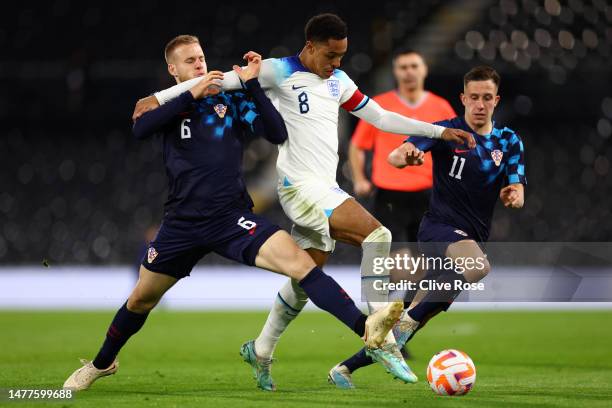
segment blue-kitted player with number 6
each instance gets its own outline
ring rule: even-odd
[[[220,71],[207,72],[203,51],[197,38],[193,36],[178,36],[166,46],[166,57],[169,72],[179,83],[197,77],[203,77],[199,83],[159,109],[146,113],[135,122],[133,132],[140,139],[159,134],[163,136],[163,155],[169,181],[169,190],[162,225],[143,258],[137,284],[127,301],[117,312],[108,330],[102,347],[92,362],[86,361],[64,383],[65,389],[86,390],[97,378],[116,373],[118,366],[116,356],[128,339],[142,327],[149,312],[178,280],[189,275],[194,265],[206,254],[213,252],[246,265],[255,266],[285,275],[299,282],[299,286],[317,306],[335,316],[362,338],[369,349],[379,349],[403,309],[401,302],[395,302],[369,316],[364,315],[340,286],[320,269],[306,252],[298,247],[288,233],[252,212],[253,204],[247,192],[241,171],[243,143],[252,134],[261,135],[277,145],[288,138],[283,120],[261,88],[258,81],[261,59],[257,56],[249,57],[247,68],[233,67],[246,90],[222,93],[216,84],[224,78]],[[254,351],[246,350],[252,360],[259,360]]]

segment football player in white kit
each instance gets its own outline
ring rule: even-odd
[[[338,115],[339,107],[385,131],[391,133],[439,138],[473,147],[475,143],[472,135],[462,130],[446,128],[411,119],[383,109],[377,103],[361,93],[355,84],[339,67],[348,45],[346,24],[335,14],[321,14],[310,19],[305,28],[306,45],[297,56],[261,60],[261,55],[251,51],[243,56],[248,62],[261,62],[259,82],[278,109],[285,122],[289,137],[280,147],[277,163],[279,200],[286,214],[294,223],[291,233],[298,245],[307,251],[320,268],[324,265],[334,248],[336,239],[362,248],[362,275],[371,275],[372,258],[389,256],[391,233],[354,199],[340,188],[336,180],[338,161]],[[259,387],[270,391],[276,389],[270,373],[273,352],[281,334],[304,307],[308,298],[295,281],[289,280],[278,292],[276,301],[258,338],[245,343],[241,349],[241,355],[252,366]],[[390,332],[387,345],[370,353],[372,359],[381,363],[392,375],[406,382],[416,382],[417,378],[406,364]],[[140,100],[135,107],[134,118],[176,97],[196,85],[201,79],[195,78]],[[242,85],[234,65],[234,72],[225,73],[221,86],[225,90],[241,89]],[[367,302],[371,311],[378,310],[385,303]]]

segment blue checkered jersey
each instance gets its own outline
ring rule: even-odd
[[[237,209],[251,209],[253,204],[247,192],[242,171],[243,144],[253,134],[261,134],[274,143],[280,143],[286,139],[286,131],[283,120],[257,84],[257,90],[269,105],[264,108],[265,115],[250,95],[242,91],[223,92],[217,95],[195,100],[189,91],[157,109],[146,113],[135,123],[133,131],[138,139],[157,133],[163,136],[163,158],[168,178],[168,196],[165,206],[165,217],[176,219],[200,219],[219,215]],[[265,127],[266,119],[274,125]]]
[[[465,146],[442,140],[419,137],[409,137],[407,140],[423,151],[431,151],[433,160],[433,175],[434,183],[428,213],[429,217],[462,230],[481,243],[488,240],[492,215],[501,189],[508,184],[520,183],[526,184],[523,144],[518,135],[512,130],[506,127],[494,127],[491,133],[483,136],[476,133],[468,126],[463,117],[456,118],[435,123],[445,127],[462,129],[472,133],[476,140],[476,147],[470,150]]]

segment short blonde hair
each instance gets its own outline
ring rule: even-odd
[[[178,35],[168,42],[165,48],[164,53],[166,63],[170,64],[169,63],[171,53],[178,47],[182,45],[193,44],[195,43],[200,44],[198,37],[191,35]]]

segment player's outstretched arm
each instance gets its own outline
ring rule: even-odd
[[[281,144],[287,139],[288,135],[284,121],[282,117],[265,94],[258,80],[258,76],[261,68],[261,55],[252,52],[245,55],[249,63],[245,69],[235,65],[233,67],[234,72],[238,75],[253,99],[259,114],[254,120],[252,124],[254,133],[262,136],[272,143],[277,144]]]
[[[350,113],[370,123],[379,129],[389,133],[428,137],[429,138],[441,139],[454,142],[463,145],[464,143],[471,148],[475,147],[475,139],[470,133],[459,129],[446,128],[406,117],[402,115],[383,109],[378,103],[373,100],[369,99],[363,107]]]
[[[219,88],[212,86],[223,74],[219,71],[211,71],[201,80],[199,84],[179,96],[160,108],[146,112],[133,124],[133,132],[137,139],[141,139],[150,136],[156,132],[181,112],[185,111],[194,100],[219,93]]]
[[[155,93],[154,96],[160,106],[175,98],[182,93],[193,88],[203,81],[205,77],[199,77],[186,81],[182,82],[172,87]],[[231,90],[241,89],[242,86],[238,77],[235,72],[231,71],[229,72],[223,73],[222,77],[217,84],[220,88],[226,91]]]
[[[500,199],[505,207],[518,209],[523,207],[524,203],[524,185],[520,183],[515,183],[507,186],[503,188],[500,192]]]
[[[172,87],[155,93],[154,95],[158,103],[162,105],[168,101],[178,96],[183,92],[192,88],[202,79],[199,78],[195,78],[176,85]],[[221,88],[226,91],[233,90],[242,89],[242,84],[239,77],[235,71],[229,71],[224,74],[223,79],[220,83]],[[262,76],[267,78],[273,71],[273,60],[262,60]],[[248,51],[242,58],[248,61],[251,58],[256,55],[260,58],[262,57],[253,51]]]
[[[175,98],[182,93],[193,88],[203,79],[195,78],[190,80],[182,82],[170,88],[158,92],[153,95],[140,99],[136,104],[132,117],[135,122],[142,114],[150,110],[154,109]],[[261,62],[261,71],[259,77],[259,82],[264,89],[272,87],[276,84],[276,80],[278,68],[276,67],[277,61],[274,59],[266,59]],[[239,77],[235,71],[231,71],[223,74],[223,78],[219,85],[224,91],[242,89],[242,84]],[[243,59],[248,60],[249,56],[260,55],[250,50],[244,55]]]
[[[182,82],[172,87],[149,96],[139,99],[136,104],[133,112],[132,119],[134,121],[138,120],[143,114],[157,108],[161,105],[175,98],[194,87],[202,80],[201,76],[187,81]]]
[[[407,166],[413,166],[422,165],[424,162],[424,152],[419,149],[413,144],[409,142],[405,142],[400,146],[392,151],[389,155],[387,159],[388,163],[397,168],[403,168]]]
[[[191,91],[197,99],[208,95],[212,95],[219,92],[218,84],[223,82],[226,75],[219,71],[212,71],[202,77],[198,77],[181,83],[170,89],[173,89],[173,93],[176,91],[180,91],[180,93],[160,103],[155,95],[153,95],[139,99],[136,105],[131,119],[136,122],[144,113],[158,108],[160,105],[173,99],[179,95],[187,91]]]

